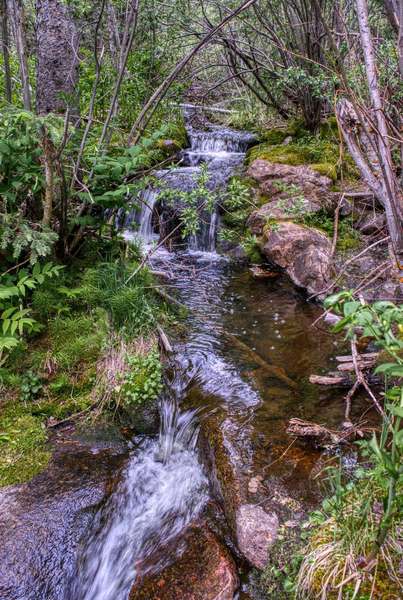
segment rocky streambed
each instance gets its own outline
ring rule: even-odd
[[[337,425],[344,419],[341,392],[322,390],[308,383],[309,374],[330,367],[337,342],[325,331],[312,327],[320,308],[306,302],[285,277],[257,282],[246,270],[208,253],[173,255],[164,252],[155,261],[170,274],[170,282],[189,311],[183,333],[174,340],[172,388],[176,390],[174,404],[180,404],[179,421],[168,409],[162,446],[172,452],[165,462],[159,455],[154,437],[136,438],[131,450],[123,443],[85,441],[60,433],[52,466],[28,484],[2,491],[1,558],[0,597],[8,600],[88,598],[147,598],[231,599],[239,591],[244,599],[257,597],[248,579],[252,568],[263,569],[270,557],[270,548],[276,540],[279,528],[297,528],[306,513],[319,499],[316,476],[324,460],[321,453],[292,442],[284,430],[291,415]],[[92,582],[99,576],[102,586],[91,587],[83,573],[90,573]],[[123,576],[123,587],[113,585]],[[91,569],[84,564],[90,555]],[[201,431],[196,441],[198,423]]]
[[[47,470],[27,484],[0,491],[0,598],[6,600],[79,600],[173,599],[206,600],[257,599],[265,596],[253,583],[253,570],[263,570],[282,537],[297,531],[307,512],[318,504],[320,495],[318,475],[328,455],[299,443],[285,433],[289,418],[296,417],[338,427],[344,419],[343,390],[323,389],[309,383],[309,374],[329,371],[340,341],[316,323],[321,310],[299,292],[300,287],[316,294],[328,280],[331,249],[327,237],[289,221],[287,197],[279,197],[276,205],[264,206],[251,216],[249,225],[260,237],[263,253],[286,273],[263,280],[254,279],[248,270],[213,252],[220,219],[218,207],[203,220],[200,234],[192,237],[180,252],[159,251],[152,257],[152,268],[163,274],[168,290],[188,311],[182,328],[172,334],[173,351],[167,363],[167,384],[160,403],[160,434],[134,435],[129,444],[113,437],[106,443],[101,432],[92,441],[63,428],[54,439],[54,458]],[[208,164],[212,189],[225,184],[236,166],[241,165],[251,137],[213,127],[205,133],[189,128],[188,166],[156,175],[169,178],[171,188],[192,188],[201,161]],[[283,193],[303,174],[311,211],[318,205],[338,203],[326,178],[310,172],[296,173],[256,163],[248,175],[275,194],[272,178],[283,179]],[[147,243],[166,232],[166,208],[159,206],[157,192],[147,190],[147,209],[140,212],[140,230]],[[362,410],[357,400],[352,411]],[[266,228],[275,218],[277,227]],[[355,462],[353,453],[344,459]]]

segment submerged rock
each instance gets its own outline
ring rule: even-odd
[[[289,222],[279,222],[275,228],[267,229],[264,233],[262,243],[262,252],[270,262],[284,269],[294,284],[313,294],[319,292],[325,287],[331,276],[331,244],[328,238],[321,232],[315,229]]]
[[[234,562],[228,551],[212,532],[205,526],[193,527],[187,535],[185,551],[175,562],[158,573],[147,576],[132,588],[129,600],[232,600],[239,583]]]
[[[276,541],[279,522],[277,515],[273,512],[267,513],[261,506],[250,504],[246,504],[239,507],[236,514],[237,539],[239,550],[252,565],[262,570],[267,564],[269,548]]]

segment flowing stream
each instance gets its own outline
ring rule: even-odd
[[[331,367],[336,343],[325,331],[311,327],[320,310],[306,301],[284,277],[261,281],[254,280],[245,267],[238,266],[214,252],[221,215],[217,206],[212,212],[203,214],[200,231],[170,252],[161,247],[151,258],[153,267],[166,273],[170,292],[190,309],[183,329],[173,340],[172,379],[160,404],[160,432],[158,436],[139,436],[133,439],[131,451],[113,492],[97,511],[88,531],[78,545],[74,534],[70,555],[79,554],[64,567],[63,559],[46,558],[66,548],[65,536],[37,561],[39,577],[29,576],[30,593],[24,592],[26,572],[17,555],[23,554],[16,536],[17,553],[12,558],[5,547],[5,560],[10,558],[9,577],[3,587],[6,600],[127,600],[133,583],[147,574],[157,573],[184,550],[182,540],[187,529],[204,514],[210,495],[211,474],[202,460],[198,441],[199,427],[214,419],[224,439],[224,450],[243,490],[243,501],[265,507],[275,500],[291,506],[291,517],[300,510],[301,503],[309,507],[316,498],[317,488],[311,474],[320,462],[320,453],[295,446],[289,448],[290,440],[285,432],[287,419],[293,416],[314,420],[326,414],[326,423],[338,425],[343,419],[343,405],[338,394],[309,385],[308,375]],[[177,168],[156,173],[173,189],[192,189],[203,162],[208,165],[211,189],[221,192],[233,172],[243,163],[246,149],[253,139],[250,135],[212,126],[206,132],[189,127],[190,148],[183,153],[183,164]],[[141,208],[122,218],[128,237],[140,237],[147,247],[156,243],[172,213],[159,203],[158,189],[150,189],[143,193]],[[38,557],[44,552],[37,540],[46,526],[46,512],[37,534],[31,536]],[[247,582],[243,581],[240,598],[252,598]],[[40,520],[40,498],[36,495],[38,509],[33,522]],[[134,232],[129,229],[135,221],[138,225]],[[65,575],[50,576],[58,570]]]

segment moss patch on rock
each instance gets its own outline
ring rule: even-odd
[[[10,401],[7,405],[2,407],[0,418],[0,486],[22,483],[30,479],[44,469],[48,464],[51,454],[47,444],[47,436],[43,418],[32,415],[29,407],[17,402]]]

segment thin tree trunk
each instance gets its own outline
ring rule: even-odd
[[[20,73],[22,86],[23,103],[26,110],[32,110],[31,93],[30,89],[28,65],[27,60],[27,49],[25,31],[25,19],[23,6],[21,0],[11,0],[13,30],[20,69]]]
[[[8,22],[8,13],[7,0],[0,0],[0,15],[2,31],[1,34],[1,42],[3,58],[4,70],[4,77],[5,97],[7,102],[11,103],[12,99],[12,89],[9,52],[9,45]]]
[[[360,34],[366,70],[369,93],[374,117],[377,127],[376,138],[378,150],[378,155],[383,177],[381,178],[384,190],[382,201],[384,205],[388,226],[398,260],[403,259],[403,198],[399,183],[393,169],[389,133],[384,112],[384,108],[380,92],[376,67],[376,63],[372,37],[369,25],[367,0],[356,0],[357,17],[359,22]],[[403,263],[399,268],[403,268]]]
[[[43,212],[42,225],[48,227],[51,225],[53,210],[55,203],[56,192],[55,163],[55,149],[52,141],[45,127],[43,125],[40,130],[42,151],[43,152],[42,159],[45,175],[45,196],[43,204]]]

